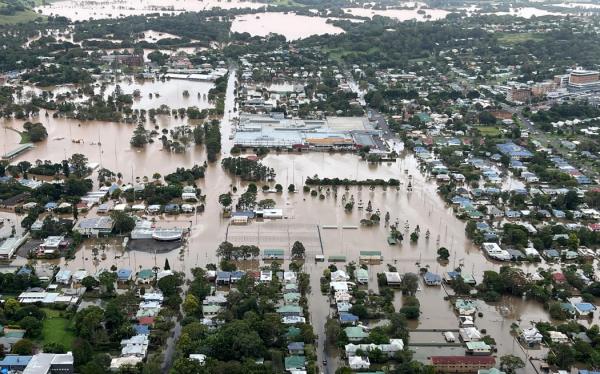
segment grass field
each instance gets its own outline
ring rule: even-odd
[[[476,129],[480,132],[482,136],[491,137],[496,137],[501,135],[499,128],[491,126],[485,126],[481,127],[476,127]]]
[[[55,310],[43,308],[47,316],[43,323],[42,334],[42,338],[43,344],[50,343],[60,343],[68,350],[72,349],[72,345],[75,338],[72,325],[72,321],[68,319],[60,317],[60,312]]]
[[[501,43],[508,44],[514,44],[523,42],[531,40],[540,40],[544,37],[540,34],[534,33],[500,33],[498,38]]]

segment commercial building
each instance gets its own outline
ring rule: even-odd
[[[28,236],[23,237],[17,237],[7,238],[0,246],[0,260],[9,260],[14,254],[19,247],[27,241]]]
[[[373,148],[384,146],[384,142],[380,141],[380,131],[375,129],[367,119],[362,117],[333,117],[321,120],[308,120],[284,118],[280,115],[255,115],[244,113],[240,115],[240,121],[233,138],[235,146],[246,148],[258,147],[298,149],[302,148],[315,150],[324,149],[346,150],[369,146]]]
[[[74,359],[71,351],[64,354],[44,353],[40,353],[33,356],[23,371],[23,374],[52,374],[56,373],[65,374],[70,374],[74,373]]]
[[[97,236],[110,234],[112,232],[114,225],[114,221],[109,217],[95,217],[93,218],[88,218],[82,219],[77,222],[73,228],[73,231],[79,232],[81,235],[88,236]]]
[[[526,103],[530,100],[532,95],[532,91],[530,87],[526,86],[512,86],[507,92],[506,100],[514,102]]]
[[[496,362],[494,357],[490,356],[431,356],[431,362],[437,372],[450,373],[467,373],[476,372],[479,370],[493,368]]]
[[[593,91],[600,90],[600,75],[598,71],[584,70],[578,69],[571,72],[569,76],[568,89],[573,92],[589,91]]]

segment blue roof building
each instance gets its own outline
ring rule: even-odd
[[[527,159],[532,157],[533,155],[531,152],[524,148],[511,142],[506,143],[497,145],[498,150],[504,155],[508,156],[514,160]]]
[[[0,367],[4,372],[4,370],[9,371],[20,371],[24,370],[31,360],[33,356],[11,355],[6,355],[0,362]]]
[[[123,282],[125,282],[131,279],[133,271],[131,270],[133,269],[124,268],[120,268],[122,269],[118,269],[117,274],[117,280]]]
[[[143,325],[137,324],[133,326],[136,333],[136,335],[149,335],[150,332],[149,327],[148,325]]]
[[[359,317],[350,313],[345,313],[345,312],[339,314],[339,320],[341,324],[353,324],[359,321]]]

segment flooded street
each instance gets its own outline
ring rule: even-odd
[[[184,247],[165,253],[156,253],[124,250],[121,238],[99,243],[86,242],[72,261],[56,260],[56,264],[73,269],[85,269],[95,273],[101,269],[127,267],[137,270],[161,265],[168,259],[173,270],[189,273],[193,267],[219,262],[215,252],[218,244],[227,239],[235,244],[255,244],[262,248],[285,248],[287,257],[294,240],[302,240],[307,248],[307,260],[304,268],[311,276],[310,318],[318,338],[319,366],[326,357],[330,373],[334,372],[337,365],[336,352],[325,350],[325,320],[332,313],[327,297],[320,294],[319,279],[329,263],[315,263],[315,255],[345,256],[348,261],[358,262],[359,252],[366,250],[382,251],[382,264],[369,266],[370,277],[368,289],[378,291],[376,273],[387,271],[387,264],[395,266],[400,273],[417,272],[424,266],[440,275],[460,265],[480,281],[485,270],[498,270],[501,264],[489,261],[465,236],[465,223],[457,219],[437,194],[437,185],[419,170],[419,163],[412,154],[405,153],[395,162],[372,164],[361,160],[357,155],[325,152],[302,153],[272,152],[261,161],[276,171],[276,182],[284,186],[284,193],[258,193],[257,200],[271,198],[284,210],[285,219],[252,223],[247,226],[230,226],[228,219],[221,218],[221,206],[215,197],[238,187],[233,200],[242,193],[246,185],[225,173],[218,162],[208,165],[205,178],[196,183],[207,198],[204,213],[173,216],[151,216],[160,226],[190,228],[190,234]],[[137,177],[150,176],[157,172],[164,176],[179,167],[188,167],[205,162],[206,154],[203,146],[190,145],[185,153],[171,153],[163,150],[159,141],[147,145],[145,149],[135,149],[128,144],[135,125],[92,121],[81,122],[63,118],[46,117],[42,111],[39,120],[48,130],[48,140],[38,143],[35,148],[19,157],[14,161],[46,159],[57,162],[75,153],[81,153],[100,166],[123,174],[123,182],[133,182]],[[499,356],[510,353],[526,358],[534,354],[523,350],[511,335],[511,324],[529,326],[531,321],[547,320],[547,314],[538,303],[503,297],[502,302],[491,304],[479,303],[483,317],[477,319],[477,326],[496,339]],[[164,104],[175,108],[195,105],[205,109],[211,105],[196,93],[207,92],[212,83],[171,80],[167,82],[121,82],[124,93],[141,90],[141,98],[135,102],[134,108],[147,109]],[[457,329],[457,317],[442,287],[425,287],[422,282],[417,296],[421,302],[422,319],[410,326],[416,329]],[[360,180],[396,178],[402,183],[399,188],[338,188],[336,197],[332,189],[322,188],[324,199],[300,191],[305,179],[314,176]],[[382,222],[372,227],[361,226],[359,221],[367,216],[366,211],[355,208],[349,213],[344,210],[344,197],[372,203],[373,211],[380,209],[382,216],[390,212],[390,223],[399,222],[405,239],[400,245],[388,246],[389,227]],[[233,142],[229,139],[234,112],[235,71],[231,71],[227,91],[224,118],[221,125],[223,158],[229,153]],[[20,143],[19,134],[4,127],[1,146],[4,153]],[[186,124],[188,120],[159,115],[157,122],[160,130]],[[408,237],[418,224],[423,234],[428,229],[432,234],[428,241],[423,235],[417,243],[410,243]],[[447,265],[438,263],[436,250],[442,246],[448,248],[452,257]],[[21,130],[24,121],[2,119],[2,126]],[[433,351],[415,346],[415,357],[426,361]],[[94,245],[107,244],[102,260],[94,255]],[[396,311],[402,304],[402,295],[396,291],[395,301]],[[524,272],[533,272],[539,265],[523,265]],[[300,192],[288,193],[287,186],[293,183]],[[160,98],[149,99],[149,93],[161,92]],[[187,101],[183,99],[183,90],[189,90],[191,94]],[[13,264],[25,264],[27,259],[19,258]],[[412,193],[406,190],[410,179],[413,187]],[[83,139],[84,143],[74,143],[71,139]],[[93,216],[97,213],[93,210],[86,215]],[[532,369],[529,364],[525,371],[529,373]],[[406,221],[410,229],[403,230]]]

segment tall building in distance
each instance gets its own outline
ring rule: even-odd
[[[554,79],[557,86],[565,88],[572,92],[600,91],[600,74],[598,71],[590,70],[576,69],[565,75],[557,75]]]

